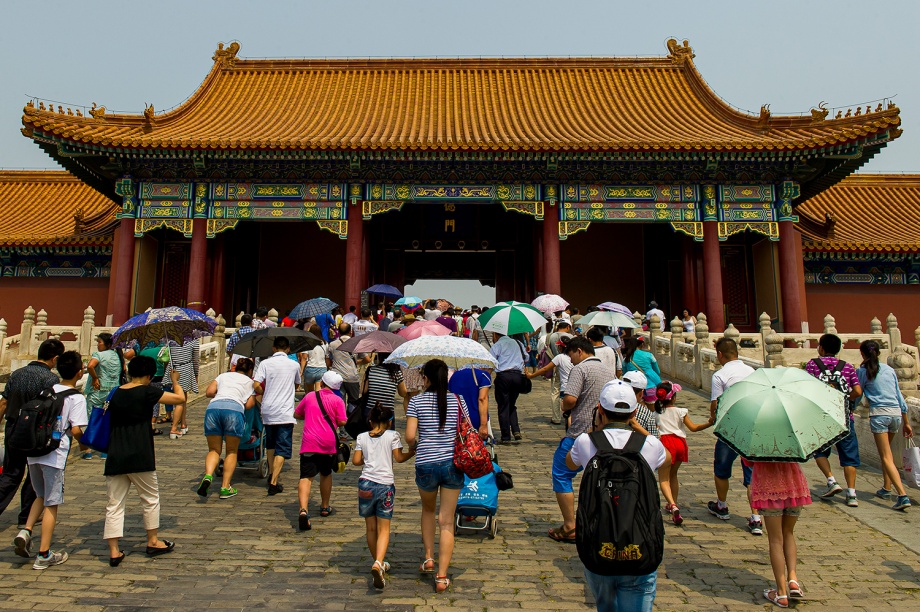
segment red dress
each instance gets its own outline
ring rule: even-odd
[[[798,463],[790,462],[753,462],[753,474],[751,484],[752,507],[758,509],[783,509],[808,505],[812,503],[809,485]]]

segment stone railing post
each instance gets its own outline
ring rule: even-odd
[[[898,344],[891,352],[887,359],[887,364],[894,369],[897,375],[899,387],[902,393],[906,396],[910,395],[917,396],[917,383],[918,377],[916,360],[904,344]]]
[[[761,337],[761,346],[764,364],[767,360],[766,338],[772,331],[772,321],[770,316],[764,311],[759,318],[759,325]]]
[[[225,326],[226,322],[222,315],[216,315],[217,325],[214,331],[213,339],[217,344],[218,375],[227,371],[228,363],[226,352],[226,337]]]
[[[701,350],[705,348],[711,348],[707,316],[701,312],[697,316],[697,321],[694,332],[696,340],[694,347],[694,383],[698,386],[702,386],[703,376],[702,370],[703,364],[701,357]]]
[[[658,356],[657,338],[661,337],[663,332],[661,330],[661,320],[657,315],[653,315],[649,321],[649,348],[653,355]]]
[[[838,332],[836,327],[836,323],[835,319],[831,314],[827,314],[824,318],[824,334],[837,334]]]
[[[31,337],[34,324],[35,314],[35,310],[30,306],[24,310],[24,316],[21,328],[19,350],[19,355],[28,355],[29,351],[31,348]]]
[[[268,318],[272,321],[277,324],[278,322],[278,316],[279,314],[277,310],[273,308],[271,308],[268,313]]]
[[[889,336],[889,350],[893,352],[897,347],[901,345],[901,333],[898,327],[897,319],[893,313],[890,313],[887,318],[887,333]]]
[[[679,365],[678,344],[683,342],[683,324],[681,320],[675,316],[670,323],[671,338],[670,341],[670,353],[672,365],[671,369],[672,377],[676,377]]]
[[[84,310],[83,317],[83,321],[81,325],[81,330],[78,345],[81,356],[87,357],[92,354],[93,342],[94,335],[93,330],[95,326],[95,311],[90,305]]]
[[[637,311],[634,311],[633,315],[632,315],[634,320],[637,325],[637,329],[641,329],[643,317],[643,315]]]
[[[47,326],[47,322],[48,316],[47,312],[42,308],[37,314],[36,319],[36,326]]]
[[[767,354],[765,362],[765,367],[781,367],[785,365],[783,353],[784,344],[783,337],[777,333],[773,329],[769,329],[770,333],[765,337],[765,343]]]
[[[238,328],[242,326],[241,321],[242,316],[246,313],[242,311],[236,315],[235,320],[235,327]]]
[[[722,337],[733,340],[740,349],[740,332],[734,327],[733,323],[729,323],[724,332]]]
[[[870,321],[870,334],[882,334],[882,325],[880,321],[876,316]]]

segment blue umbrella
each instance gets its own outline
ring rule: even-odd
[[[422,299],[417,297],[411,296],[407,296],[399,299],[394,304],[403,308],[403,310],[410,310],[416,308],[422,304]]]
[[[403,293],[393,286],[385,284],[376,284],[366,289],[366,293],[388,297],[399,298],[403,297]]]
[[[161,343],[168,340],[180,345],[192,340],[212,335],[217,324],[215,320],[202,313],[188,309],[176,307],[165,307],[167,308],[152,309],[131,318],[113,333],[113,346],[124,347],[134,340],[143,348],[148,342]]]
[[[339,305],[328,298],[321,297],[312,299],[299,303],[289,314],[288,317],[295,320],[304,319],[308,319],[324,313],[329,313]]]

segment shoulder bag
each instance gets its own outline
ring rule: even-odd
[[[110,391],[102,407],[94,406],[88,420],[88,424],[83,433],[79,441],[82,444],[100,452],[108,452],[111,432],[111,423],[110,414],[108,410],[110,402],[118,387]]]
[[[350,457],[350,449],[349,445],[338,438],[337,428],[328,414],[323,403],[320,391],[315,392],[318,405],[326,421],[329,425],[337,442],[336,451],[336,467],[335,472],[339,473],[343,472]]]
[[[521,371],[518,376],[519,380],[519,394],[529,394],[532,390],[532,381]],[[522,355],[524,366],[522,367],[526,367],[528,357],[524,349],[525,348],[523,343],[517,340],[515,340]]]
[[[492,460],[487,448],[468,418],[463,418],[459,397],[454,394],[457,403],[458,417],[458,426],[453,459],[454,466],[470,478],[479,478],[493,471]]]

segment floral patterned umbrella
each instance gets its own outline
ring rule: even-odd
[[[531,302],[531,305],[547,315],[551,315],[557,312],[564,311],[569,304],[569,303],[558,295],[554,294],[543,294]]]
[[[454,307],[452,303],[445,299],[439,299],[437,302],[437,309],[444,313],[448,308],[452,308]]]
[[[186,342],[212,335],[217,324],[215,320],[202,313],[193,310],[177,307],[165,307],[167,308],[152,309],[131,318],[113,333],[113,347],[127,347],[131,341],[136,341],[141,348],[149,342],[160,343],[170,340],[181,346]]]
[[[479,342],[464,338],[452,336],[425,336],[404,343],[395,349],[385,363],[395,363],[408,368],[419,368],[432,359],[442,359],[450,369],[455,370],[467,368],[492,369],[497,368],[497,363],[490,353]]]

